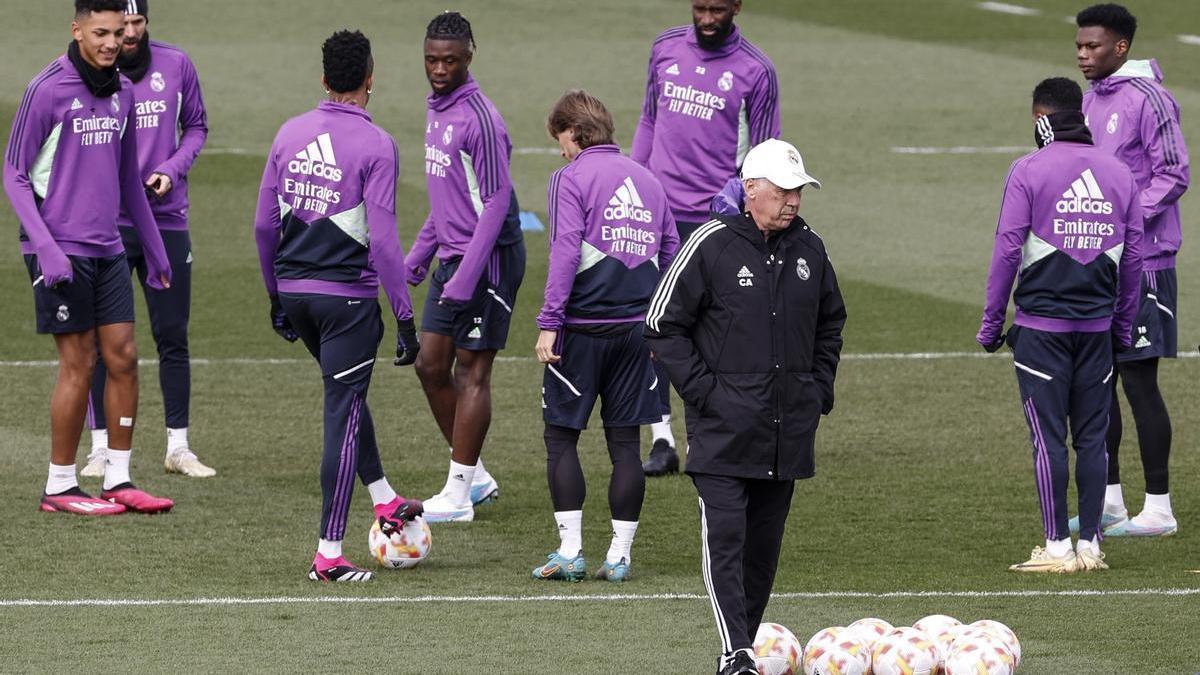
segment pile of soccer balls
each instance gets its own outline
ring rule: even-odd
[[[1002,623],[986,619],[966,625],[948,615],[930,615],[914,623],[912,627],[894,627],[886,621],[876,618],[864,618],[844,627],[832,627],[821,630],[802,648],[796,637],[784,626],[774,623],[761,623],[754,644],[757,666],[761,675],[951,675],[1012,675],[1020,662],[1021,650],[1019,641],[1011,629]]]
[[[369,533],[369,545],[372,556],[385,568],[394,569],[412,568],[427,557],[431,544],[430,528],[423,518],[418,516],[404,525],[400,530],[394,532],[389,536],[384,534],[377,520],[373,523]]]

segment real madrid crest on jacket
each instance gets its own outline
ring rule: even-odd
[[[680,251],[652,299],[647,316],[646,337],[659,360],[663,362],[687,407],[688,472],[766,479],[808,478],[814,474],[813,449],[818,419],[833,408],[835,374],[842,342],[841,331],[847,313],[823,242],[799,216],[787,228],[766,239],[746,214],[722,215],[699,228]],[[689,338],[695,349],[676,338],[682,325],[691,325]]]

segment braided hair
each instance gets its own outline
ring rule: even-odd
[[[457,40],[469,44],[473,51],[477,47],[474,40],[470,22],[458,12],[447,11],[435,17],[428,25],[425,40]]]

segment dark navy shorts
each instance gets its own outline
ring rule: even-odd
[[[1175,268],[1154,271],[1143,272],[1140,305],[1133,329],[1133,348],[1117,355],[1118,362],[1124,362],[1160,358],[1174,358],[1177,354],[1177,322],[1176,313],[1178,288]]]
[[[560,332],[556,352],[562,360],[546,366],[543,379],[542,398],[544,421],[548,424],[575,429],[585,429],[597,398],[602,400],[601,417],[605,427],[638,426],[661,421],[659,388],[669,386],[668,382],[659,380],[652,365],[649,349],[643,338],[643,326],[639,321],[626,331],[604,335],[594,335],[566,330]]]
[[[455,310],[438,304],[445,285],[458,269],[460,259],[440,263],[430,276],[430,285],[421,322],[421,330],[452,337],[457,348],[473,351],[501,350],[505,346],[517,294],[525,272],[526,253],[523,241],[514,244],[495,248],[486,265],[472,297],[461,309]]]
[[[36,255],[24,255],[25,262],[33,288],[36,318],[36,329],[39,334],[63,334],[85,332],[100,326],[134,322],[134,298],[126,256],[123,252],[113,256],[96,258],[81,256],[69,256],[73,269],[73,281],[50,289],[43,284]]]

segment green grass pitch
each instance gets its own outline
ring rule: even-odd
[[[509,342],[494,377],[494,419],[485,455],[504,495],[471,525],[435,527],[432,556],[413,571],[386,572],[366,588],[318,586],[303,578],[315,543],[322,398],[316,369],[299,346],[284,344],[270,331],[251,229],[262,159],[279,124],[320,100],[320,41],[336,28],[360,27],[373,39],[377,63],[372,115],[397,137],[404,167],[399,191],[401,240],[409,244],[426,211],[420,147],[426,89],[419,52],[424,25],[446,3],[412,0],[155,3],[151,34],[187,48],[199,67],[212,133],[191,179],[194,263],[192,444],[221,473],[204,482],[162,475],[161,403],[154,365],[144,366],[134,479],[179,503],[169,516],[89,520],[36,512],[49,449],[47,404],[54,377],[52,342],[36,334],[11,209],[0,209],[0,317],[0,511],[0,672],[91,670],[484,672],[711,672],[717,641],[700,577],[696,493],[683,476],[651,480],[634,553],[634,579],[626,584],[546,585],[528,573],[557,544],[545,480],[538,396],[542,370],[531,357],[547,248],[544,234],[528,235],[529,267]],[[822,628],[876,615],[902,626],[930,613],[1005,621],[1023,641],[1023,673],[1191,673],[1200,670],[1200,517],[1197,403],[1200,359],[1165,362],[1161,378],[1174,423],[1173,496],[1181,533],[1165,541],[1106,541],[1110,572],[1049,578],[1007,573],[1041,538],[1028,441],[1010,363],[1004,357],[874,358],[887,353],[972,352],[1003,177],[1016,152],[940,155],[899,154],[894,146],[1029,146],[1029,91],[1052,74],[1076,77],[1070,17],[1082,2],[1014,0],[1041,13],[1025,17],[985,11],[969,0],[747,0],[738,25],[777,63],[783,99],[783,128],[826,189],[806,195],[801,212],[828,243],[850,311],[836,408],[818,433],[818,477],[798,485],[768,619],[787,625],[803,640]],[[564,88],[588,87],[613,109],[620,143],[627,149],[640,107],[648,45],[659,30],[689,21],[684,0],[616,0],[606,3],[462,0],[480,46],[472,71],[505,116],[517,148],[548,149],[544,115]],[[443,482],[446,453],[412,370],[381,364],[370,397],[390,479],[404,493],[426,498]],[[1133,55],[1158,58],[1183,109],[1185,136],[1200,148],[1200,49],[1176,37],[1200,34],[1200,5],[1176,0],[1130,1],[1141,22]],[[35,3],[20,13],[21,45],[0,62],[0,127],[6,132],[26,82],[67,44],[67,3]],[[607,460],[597,422],[580,447],[591,490],[585,511],[585,553],[594,565],[608,546]],[[1190,352],[1200,335],[1200,258],[1191,242],[1180,253],[1180,346]],[[553,154],[515,154],[512,168],[522,206],[545,215],[545,179],[562,161]],[[353,506],[347,553],[365,564],[370,501],[360,487]],[[1135,437],[1129,432],[1122,452],[1128,505],[1140,509],[1142,485]],[[143,358],[154,352],[140,299],[138,334]],[[128,605],[16,604],[20,601],[154,601]],[[1200,207],[1183,198],[1189,243]]]

